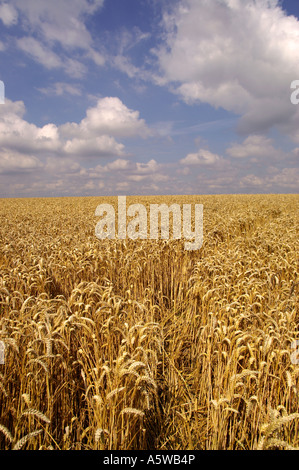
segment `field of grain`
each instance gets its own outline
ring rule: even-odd
[[[238,195],[228,196],[127,197],[127,203],[177,203],[204,204],[204,236],[202,249],[185,252],[183,240],[98,240],[95,236],[95,208],[102,202],[117,204],[117,198],[2,199],[0,207],[0,340],[5,348],[5,363],[0,365],[0,449],[109,450],[134,450],[290,449],[299,447],[299,346],[294,349],[299,336],[299,310],[298,241],[299,195]]]

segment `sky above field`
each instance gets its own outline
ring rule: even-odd
[[[5,102],[0,105],[0,197],[80,196],[180,194],[299,193],[299,105],[291,103],[291,83],[299,78],[299,0],[10,0],[0,2],[0,78],[5,84]]]

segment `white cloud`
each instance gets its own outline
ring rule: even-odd
[[[11,26],[17,23],[18,18],[18,14],[16,10],[12,5],[5,2],[0,3],[0,18],[5,26]]]
[[[214,154],[208,150],[202,149],[197,152],[188,154],[185,158],[181,159],[180,162],[181,164],[189,166],[194,165],[212,165],[216,163],[221,161],[221,157],[220,157],[216,154]]]
[[[295,193],[298,193],[299,181],[299,167],[294,167],[296,168],[285,168],[281,170],[278,171],[275,175],[271,176],[268,177],[268,183],[274,186],[279,186],[285,188],[294,190]]]
[[[132,175],[144,178],[148,177],[147,176],[156,174],[162,169],[163,165],[158,163],[153,159],[146,163],[140,162],[134,162],[123,158],[119,158],[103,166],[99,165],[93,169],[98,172],[109,172],[107,171],[116,172],[125,172]]]
[[[87,71],[86,66],[78,60],[70,58],[62,58],[57,54],[51,50],[51,48],[36,39],[32,37],[22,37],[16,41],[17,46],[37,62],[42,65],[49,70],[57,68],[63,69],[70,77],[75,78],[80,78],[84,76]]]
[[[126,74],[129,78],[140,77],[142,74],[141,70],[130,62],[129,58],[123,55],[116,55],[113,59],[113,64],[117,69]]]
[[[80,96],[82,93],[80,87],[66,82],[57,82],[47,88],[39,88],[39,92],[40,91],[46,95],[52,95],[61,96],[67,94],[69,94],[75,96]]]
[[[88,70],[86,66],[81,62],[78,60],[70,58],[67,58],[63,63],[63,64],[65,71],[70,77],[75,78],[81,78],[86,74]]]
[[[124,159],[117,159],[112,162],[107,164],[105,168],[107,170],[117,171],[122,170],[126,170],[130,168],[131,164],[132,163],[128,160]]]
[[[280,170],[273,168],[271,172],[273,174],[268,174],[264,176],[259,176],[252,174],[247,175],[241,179],[239,184],[241,189],[250,190],[257,192],[261,190],[268,192],[274,187],[278,190],[285,191],[292,191],[297,192],[299,185],[299,168],[284,168]]]
[[[162,173],[163,165],[158,163],[153,159],[146,163],[140,162],[136,162],[127,177],[129,181],[139,182],[144,181],[152,181],[157,183],[160,182],[160,183],[168,181],[170,178],[169,174]]]
[[[6,98],[5,103],[5,104],[0,106],[0,123],[4,120],[8,122],[12,121],[16,118],[21,118],[24,116],[26,109],[25,111],[25,106],[23,101],[16,101],[14,102]]]
[[[1,150],[0,153],[0,174],[12,173],[17,172],[17,173],[36,170],[41,168],[44,166],[37,157],[30,155],[25,155],[15,151],[11,151]]]
[[[25,52],[38,62],[48,69],[58,68],[63,66],[63,62],[58,55],[51,51],[51,49],[44,45],[39,41],[31,37],[23,37],[15,41],[20,49]]]
[[[146,163],[141,163],[137,162],[136,164],[136,168],[135,172],[139,174],[145,174],[156,173],[161,167],[161,165],[157,163],[154,159],[153,159]]]
[[[24,120],[25,108],[23,101],[13,102],[8,99],[0,108],[0,168],[8,170],[10,160],[13,169],[37,168],[37,162],[46,162],[46,169],[55,170],[55,160],[58,166],[63,165],[64,172],[68,167],[70,172],[75,171],[83,171],[76,162],[90,159],[108,157],[121,157],[125,155],[125,147],[123,143],[117,141],[115,137],[135,137],[148,135],[149,131],[144,121],[139,118],[139,112],[128,109],[118,98],[104,98],[99,100],[96,106],[87,110],[86,116],[79,124],[74,122],[67,123],[60,126],[50,123],[41,127]],[[118,159],[108,165],[103,171],[124,170],[130,166],[130,161],[122,159]],[[155,171],[157,166],[153,160],[147,164],[131,165],[132,170],[143,172]],[[95,169],[96,173],[104,169],[99,167]]]
[[[273,126],[286,125],[285,131],[294,133],[294,129],[290,129],[291,119],[295,120],[298,130],[299,112],[290,102],[290,84],[299,74],[299,22],[295,17],[286,15],[276,0],[185,0],[175,4],[171,13],[163,15],[166,41],[156,52],[160,64],[162,84],[166,82],[188,103],[204,102],[216,107],[220,107],[241,115],[239,130],[248,134],[267,130]]]
[[[135,136],[147,137],[151,133],[144,120],[139,118],[139,112],[130,109],[125,106],[119,98],[115,97],[107,97],[98,100],[96,106],[89,108],[86,112],[86,116],[79,124],[73,123],[68,123],[62,126],[61,127],[61,131],[67,136],[76,136],[78,132],[86,137],[92,137],[101,134],[107,134],[114,137],[137,137]]]
[[[152,37],[150,33],[141,31],[138,27],[135,26],[129,30],[125,27],[121,28],[119,32],[109,41],[110,60],[109,61],[112,66],[126,75],[131,79],[135,79],[137,84],[135,84],[135,90],[141,93],[146,88],[144,84],[140,85],[140,81],[150,81],[153,79],[150,72],[146,68],[148,58],[145,59],[145,64],[142,66],[136,66],[130,56],[134,54],[134,49],[142,43]]]
[[[84,23],[86,16],[94,13],[103,6],[104,0],[70,0],[53,0],[50,2],[46,0],[25,0],[10,0],[10,3],[22,13],[22,21],[32,31],[37,33],[45,40],[49,43],[54,42],[58,42],[65,48],[76,48],[89,49],[92,43],[92,39]]]
[[[99,100],[96,107],[87,110],[86,117],[81,123],[82,129],[88,129],[95,132],[108,133],[115,136],[124,137],[129,137],[138,135],[143,136],[148,136],[150,132],[143,119],[139,119],[139,112],[128,109],[121,101],[119,98],[113,97],[108,97]]]
[[[135,185],[135,190],[142,193],[148,183],[168,182],[169,177],[161,172],[163,166],[152,159],[147,162],[134,162],[125,158],[126,152],[124,144],[118,141],[117,137],[144,137],[150,134],[145,121],[139,118],[139,113],[128,108],[117,98],[103,98],[93,107],[88,109],[84,118],[79,123],[71,122],[61,125],[50,123],[40,126],[28,122],[25,117],[26,110],[23,101],[13,102],[8,99],[0,108],[0,185],[5,188],[5,195],[54,194],[52,195],[87,194],[101,190],[115,194],[119,183],[119,190],[131,189]],[[102,165],[98,164],[98,160],[108,158],[112,160]],[[21,173],[22,184],[18,181]]]
[[[89,181],[84,185],[82,189],[85,190],[89,191],[90,190],[94,190],[96,186],[95,185],[94,181],[90,180],[92,181]]]
[[[106,135],[101,136],[92,138],[94,139],[79,138],[75,138],[67,141],[62,150],[67,154],[83,158],[82,156],[86,157],[97,158],[102,156],[105,157],[113,156],[117,155],[120,156],[124,154],[124,145],[116,142],[116,141],[113,137]]]
[[[142,175],[132,174],[133,175],[128,175],[128,177],[127,177],[129,181],[140,182],[146,179],[147,177],[146,175]]]
[[[169,181],[170,177],[169,175],[162,172],[163,168],[163,164],[158,164],[155,160],[151,160],[146,163],[140,162],[134,162],[123,158],[119,158],[104,166],[98,165],[94,168],[89,169],[87,173],[89,178],[94,178],[101,179],[105,174],[105,180],[111,189],[114,186],[117,190],[120,179],[126,182],[125,188],[133,188],[128,183],[135,184],[142,183],[142,188],[139,188],[139,191],[146,188],[148,183],[160,183]]]
[[[169,175],[165,174],[157,173],[153,173],[151,174],[134,174],[128,175],[128,180],[131,181],[137,182],[146,181],[144,180],[152,181],[158,183],[169,181],[170,178]]]
[[[63,67],[68,74],[79,78],[86,72],[86,68],[80,61],[69,57],[70,52],[81,50],[82,58],[89,58],[97,65],[102,66],[105,62],[105,58],[94,44],[93,39],[85,24],[87,17],[93,14],[103,6],[104,0],[54,0],[50,2],[46,0],[10,0],[10,5],[4,2],[0,3],[0,18],[7,27],[17,23],[27,35],[15,42],[18,48],[30,55],[33,59],[47,68]],[[55,50],[58,44],[64,51],[59,56]]]
[[[53,175],[80,173],[81,169],[81,167],[79,163],[74,161],[72,158],[64,157],[62,158],[48,157],[45,164],[44,168],[46,172],[48,172]]]
[[[123,182],[118,182],[116,185],[116,191],[125,191],[129,189],[129,183],[126,181],[121,181]]]
[[[93,60],[95,64],[99,66],[103,66],[105,63],[105,59],[104,55],[100,53],[93,49],[89,49],[88,54],[89,57]]]
[[[226,151],[227,154],[232,157],[241,159],[244,158],[251,157],[259,159],[273,159],[276,157],[282,156],[282,152],[275,148],[272,143],[272,140],[261,135],[252,135],[246,138],[242,144],[233,143]]]
[[[59,147],[59,136],[57,128],[54,124],[48,124],[41,128],[24,120],[23,117],[25,110],[24,103],[20,101],[18,102],[12,102],[6,98],[5,103],[0,106],[0,145],[3,150],[14,151],[25,154],[30,154],[42,151],[56,151]]]
[[[241,177],[240,184],[241,189],[243,187],[247,187],[245,188],[256,187],[261,187],[265,185],[265,183],[264,179],[253,174],[249,174],[242,178]]]

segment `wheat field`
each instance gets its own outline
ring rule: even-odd
[[[299,449],[299,354],[293,347],[299,336],[298,294],[299,290],[298,252],[299,195],[230,195],[226,196],[199,196],[127,197],[127,204],[137,202],[147,205],[154,202],[204,204],[204,236],[201,250],[185,251],[183,240],[98,240],[95,236],[95,209],[102,201],[117,205],[117,198],[77,198],[1,199],[0,211],[0,340],[5,347],[5,361],[0,366],[0,449],[109,450],[233,450]]]

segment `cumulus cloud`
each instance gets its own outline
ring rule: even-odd
[[[104,166],[97,166],[95,170],[103,172],[112,171],[125,172],[131,177],[136,177],[145,178],[149,176],[156,175],[162,170],[163,166],[162,164],[157,163],[157,161],[153,159],[146,163],[140,162],[134,162],[123,158],[119,158],[111,162]]]
[[[143,162],[134,162],[130,160],[122,158],[117,159],[108,163],[104,166],[98,165],[88,171],[89,178],[101,178],[105,175],[106,182],[109,182],[112,186],[112,180],[116,185],[117,190],[117,183],[121,180],[126,180],[126,187],[130,187],[128,182],[146,184],[154,182],[155,183],[159,183],[169,181],[171,178],[169,174],[165,172],[165,168],[163,164],[159,164],[156,160],[153,159],[145,163]],[[143,186],[143,189],[147,186]]]
[[[278,185],[284,188],[288,188],[289,189],[294,190],[294,192],[298,193],[299,181],[299,167],[294,167],[296,168],[285,168],[281,171],[279,171],[276,175],[271,178],[269,178],[272,185]]]
[[[132,167],[132,163],[128,160],[124,159],[117,159],[112,162],[107,164],[105,168],[104,166],[104,171],[110,170],[115,171],[120,171],[129,169]]]
[[[216,154],[214,154],[208,150],[202,149],[201,148],[198,152],[189,154],[184,158],[180,160],[180,163],[187,166],[198,165],[212,165],[216,163],[221,161],[221,157],[220,157]]]
[[[86,117],[78,124],[74,123],[68,123],[60,127],[63,134],[70,137],[75,136],[79,133],[87,137],[91,137],[101,134],[108,134],[114,137],[123,137],[121,138],[138,136],[145,137],[149,136],[151,133],[144,120],[139,118],[139,112],[130,109],[125,106],[119,98],[115,97],[108,97],[98,100],[96,106],[89,108],[86,113]]]
[[[25,105],[22,101],[14,102],[8,99],[0,108],[0,183],[5,186],[5,194],[19,194],[23,195],[36,194],[59,194],[63,195],[79,193],[85,195],[103,188],[107,191],[115,192],[117,184],[126,181],[132,185],[141,183],[143,191],[150,182],[167,181],[169,177],[163,173],[163,166],[153,159],[146,162],[128,160],[125,146],[119,139],[130,138],[143,138],[151,134],[144,120],[140,119],[139,113],[126,107],[118,98],[101,98],[94,106],[87,109],[85,117],[78,123],[70,122],[60,125],[50,123],[40,126],[27,121]],[[108,163],[101,164],[97,162],[109,159]],[[5,184],[6,175],[9,175],[9,184]],[[21,173],[22,184],[18,181]]]
[[[239,184],[240,189],[251,190],[254,192],[258,192],[262,190],[264,192],[269,192],[274,186],[277,191],[285,192],[297,191],[299,184],[299,168],[286,168],[280,169],[276,168],[272,168],[271,174],[268,174],[264,176],[259,176],[252,174],[247,175],[241,178]]]
[[[167,83],[188,103],[207,103],[217,108],[220,107],[240,115],[239,130],[246,134],[266,131],[273,126],[287,126],[284,130],[294,133],[294,129],[290,129],[291,121],[296,121],[298,130],[299,112],[290,102],[290,84],[299,74],[299,21],[295,17],[286,15],[277,0],[185,0],[175,4],[171,12],[164,15],[164,25],[166,41],[156,52],[160,65],[162,84]]]
[[[69,157],[60,158],[58,159],[54,157],[47,157],[44,166],[44,170],[50,174],[55,175],[55,176],[64,174],[65,175],[77,173],[83,173],[80,164]]]
[[[137,162],[136,167],[136,173],[141,174],[145,174],[154,173],[160,170],[162,165],[157,163],[157,161],[153,159],[146,163],[141,163]]]
[[[60,148],[58,129],[54,124],[48,124],[40,128],[34,124],[27,122],[23,117],[25,111],[25,107],[23,101],[13,102],[7,99],[6,99],[4,104],[0,106],[0,145],[3,151],[14,151],[26,154],[33,154],[42,151],[56,151]]]
[[[124,151],[124,145],[116,142],[114,138],[108,135],[104,135],[97,137],[92,138],[94,139],[78,138],[73,138],[72,140],[68,140],[63,147],[63,151],[67,154],[79,157],[93,157],[97,158],[102,156],[106,157],[118,155],[123,155]]]
[[[283,156],[282,152],[274,147],[271,139],[261,135],[251,135],[241,144],[234,143],[227,149],[226,153],[231,157],[241,159],[250,157],[257,159],[273,159],[276,157]]]
[[[7,168],[7,158],[3,155],[10,155],[9,159],[14,162],[12,166],[23,168],[31,163],[35,165],[37,160],[49,158],[64,158],[67,162],[72,158],[82,161],[92,158],[93,159],[107,157],[119,157],[125,155],[125,145],[116,140],[117,137],[135,137],[148,135],[149,131],[144,120],[139,119],[139,113],[126,107],[118,98],[104,98],[99,100],[96,106],[89,108],[86,113],[86,117],[79,123],[71,122],[58,126],[52,123],[40,127],[27,121],[24,117],[26,109],[22,101],[13,102],[8,99],[0,108],[0,145],[2,152],[0,157],[3,167]],[[22,154],[26,157],[26,166],[21,159]],[[119,160],[118,164],[123,164],[123,160]],[[10,156],[17,155],[14,159]],[[32,160],[34,154],[36,159]]]
[[[0,150],[0,174],[19,173],[27,172],[39,169],[43,167],[43,165],[39,159],[35,156],[29,155],[25,155],[18,152],[12,151]]]
[[[264,179],[253,174],[249,174],[242,178],[241,177],[240,183],[240,187],[243,188],[248,188],[246,189],[253,187],[261,187],[265,185],[265,183]]]

